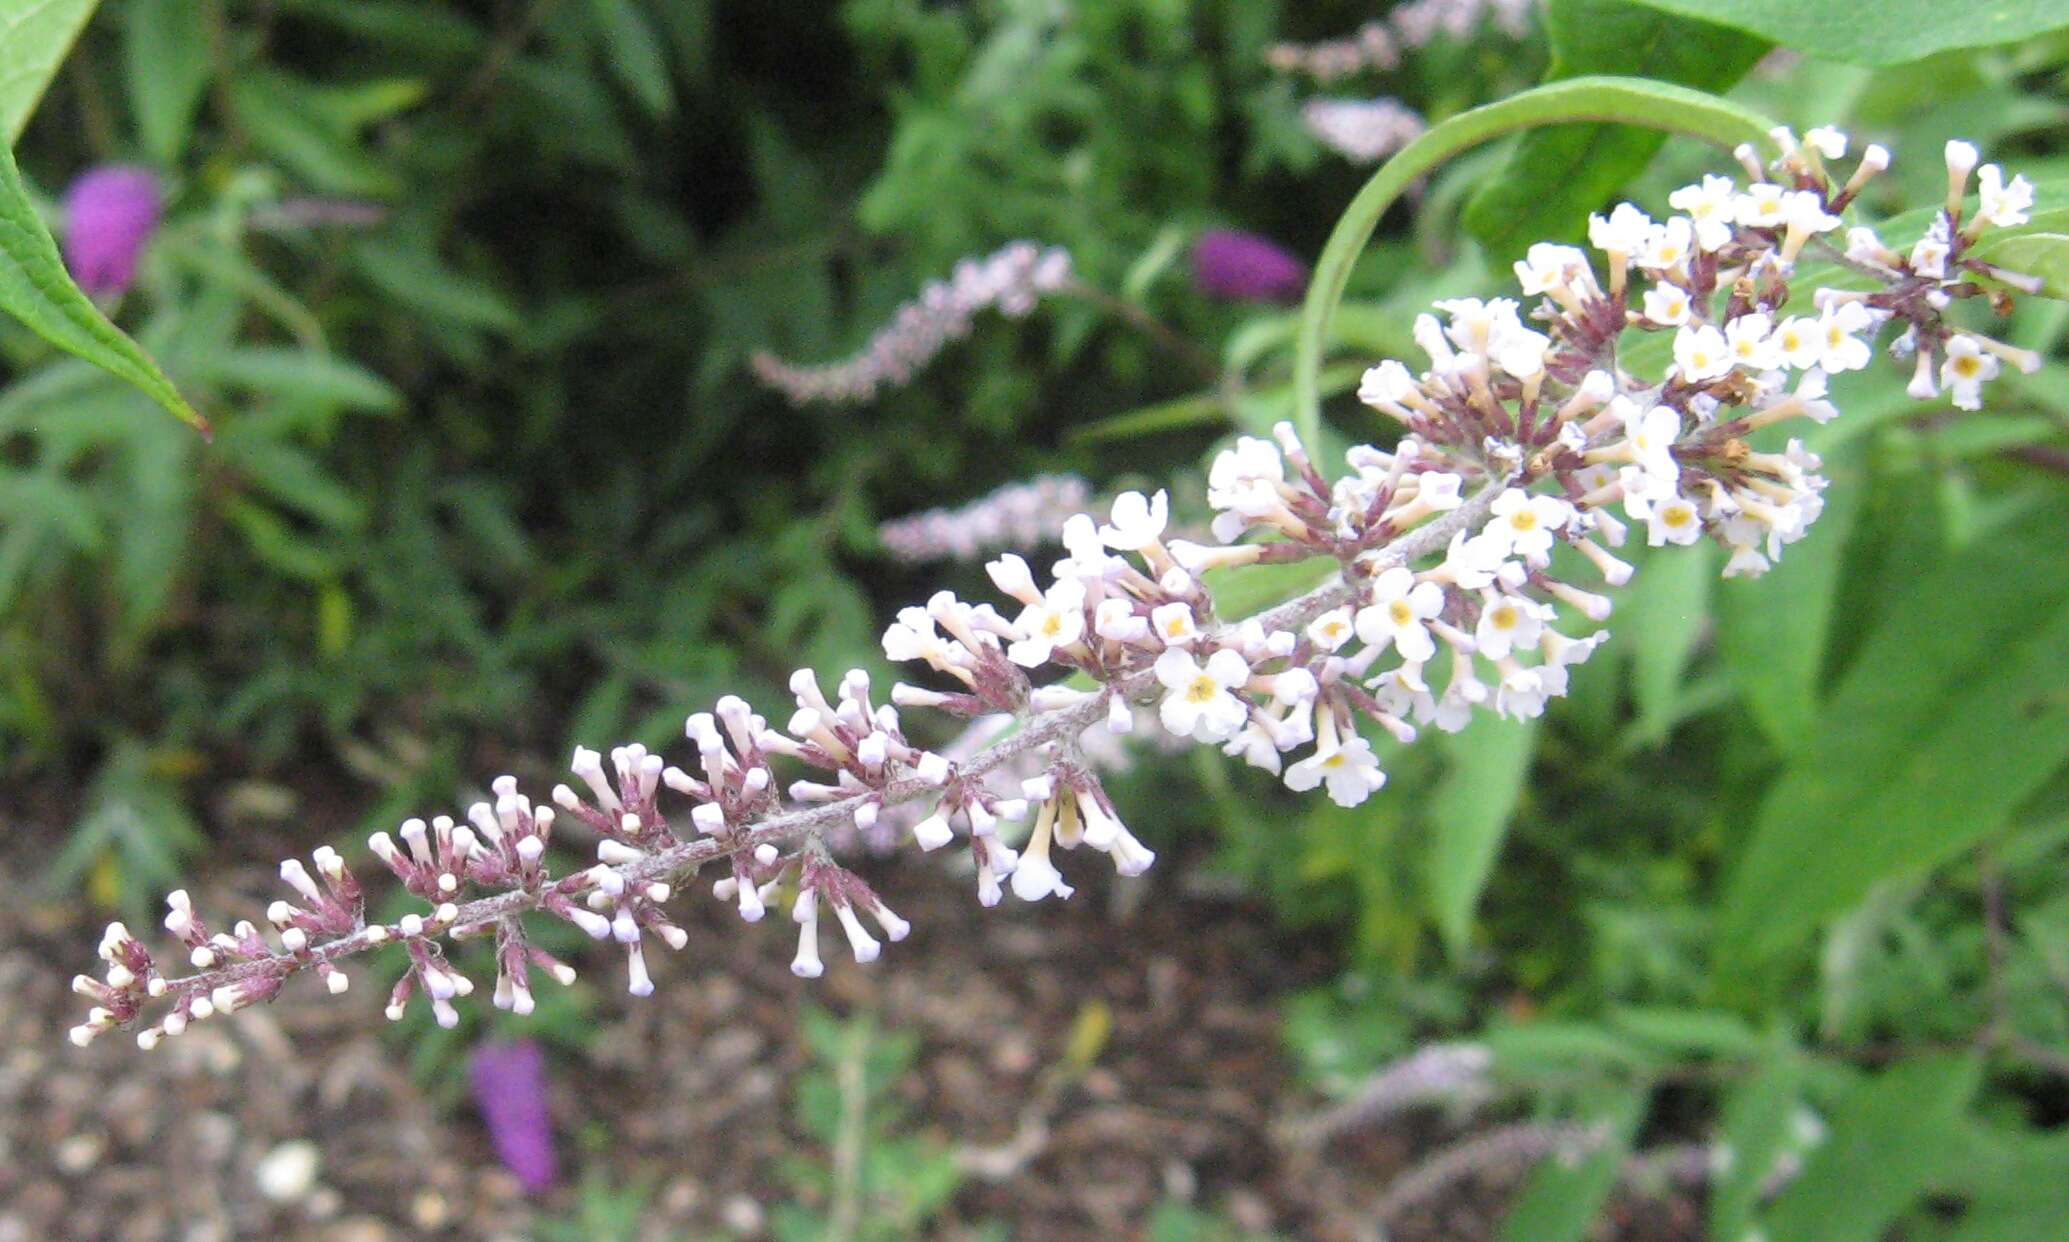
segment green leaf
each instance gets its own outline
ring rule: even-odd
[[[2037,277],[2043,282],[2039,295],[2059,300],[2069,300],[2069,234],[2042,232],[2007,237],[1978,246],[1973,256],[2009,271]]]
[[[1858,441],[1824,455],[1831,485],[1824,494],[1825,506],[1811,535],[1792,546],[1768,573],[1758,578],[1729,580],[1718,584],[1715,604],[1718,656],[1756,722],[1780,748],[1791,751],[1809,742],[1819,716],[1818,700],[1845,548],[1860,508],[1865,485]]]
[[[95,11],[97,0],[0,0],[0,137],[10,149],[20,135],[36,105],[89,17]]]
[[[1970,0],[1961,4],[1940,0],[1876,0],[1869,6],[1858,0],[1639,0],[1652,7],[1736,27],[1818,58],[1862,65],[1894,65],[1954,49],[1994,46],[2069,27],[2069,11],[2057,0]]]
[[[1439,736],[1450,760],[1450,767],[1432,795],[1428,810],[1431,835],[1427,866],[1432,911],[1448,951],[1456,959],[1469,944],[1474,911],[1519,803],[1536,744],[1536,721],[1481,720],[1460,733]]]
[[[1317,262],[1302,309],[1301,327],[1295,343],[1293,421],[1304,438],[1315,440],[1320,424],[1322,350],[1330,320],[1348,285],[1352,269],[1388,207],[1418,178],[1458,153],[1505,134],[1544,125],[1587,120],[1614,121],[1698,136],[1728,148],[1749,141],[1761,142],[1774,124],[1765,117],[1728,101],[1695,90],[1633,78],[1587,77],[1542,85],[1451,118],[1429,129],[1381,166],[1340,216]]]
[[[1585,1123],[1606,1130],[1606,1139],[1579,1159],[1554,1157],[1541,1161],[1531,1173],[1518,1200],[1502,1224],[1502,1242],[1580,1242],[1589,1232],[1617,1183],[1648,1094],[1643,1088],[1611,1091],[1590,1110]]]
[[[651,114],[662,117],[673,109],[674,99],[664,45],[645,13],[631,0],[590,0],[590,9],[606,63],[618,79]]]
[[[1708,620],[1708,605],[1717,575],[1713,547],[1705,542],[1686,548],[1663,548],[1646,555],[1628,590],[1619,613],[1631,637],[1633,693],[1638,712],[1633,737],[1648,744],[1662,741],[1677,719],[1683,677]]]
[[[1733,1086],[1724,1099],[1719,1136],[1733,1156],[1714,1182],[1708,1208],[1709,1238],[1744,1239],[1753,1225],[1753,1214],[1788,1137],[1790,1125],[1800,1105],[1806,1066],[1797,1056],[1776,1056],[1766,1061],[1753,1074]]]
[[[106,318],[69,277],[56,244],[27,195],[11,151],[0,146],[0,307],[57,347],[81,357],[142,390],[169,411],[207,434],[208,422],[188,405],[156,363],[130,338]]]
[[[1939,1055],[1903,1062],[1854,1086],[1838,1099],[1831,1113],[1828,1138],[1809,1154],[1802,1173],[1766,1214],[1766,1234],[1777,1239],[1815,1239],[1819,1242],[1875,1242],[1912,1203],[1963,1160],[1963,1147],[1954,1141],[1961,1128],[1960,1118],[1980,1079],[1980,1062],[1972,1055]]]
[[[193,129],[196,111],[208,84],[210,68],[206,7],[195,0],[134,0],[128,9],[124,45],[128,92],[142,144],[154,159],[166,167],[178,164]]]
[[[401,407],[402,395],[384,380],[352,362],[312,351],[269,346],[248,346],[215,351],[195,358],[195,378],[287,400],[319,402],[367,412],[391,412]]]
[[[398,174],[366,153],[338,110],[352,106],[340,95],[324,92],[318,85],[275,72],[240,74],[230,86],[230,97],[239,122],[257,146],[320,191],[347,195],[385,197],[399,192]]]
[[[1822,715],[1826,723],[1770,790],[1723,902],[1721,956],[1740,967],[1787,947],[1823,919],[1846,909],[1882,877],[1929,868],[1994,830],[2069,757],[2069,592],[2069,559],[2059,555],[2060,532],[2069,522],[2069,503],[2035,509],[1989,539],[1978,540],[1894,599]]]
[[[1666,138],[1659,130],[1614,124],[1590,123],[1544,127],[1520,136],[1503,169],[1484,182],[1465,209],[1464,224],[1485,250],[1491,267],[1504,268],[1536,241],[1577,239],[1588,218],[1649,163]],[[1545,81],[1554,82],[1594,73],[1615,72],[1711,91],[1723,91],[1738,81],[1769,48],[1765,41],[1734,29],[1645,8],[1631,0],[1549,0],[1544,17],[1552,55]]]

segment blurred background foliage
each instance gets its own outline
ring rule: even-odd
[[[698,0],[107,0],[92,17],[19,142],[24,174],[49,199],[89,165],[141,162],[164,179],[168,214],[116,314],[218,427],[207,444],[112,379],[0,324],[0,773],[19,821],[51,834],[52,881],[122,910],[151,907],[208,840],[336,838],[467,797],[487,773],[545,774],[575,741],[663,741],[721,692],[772,704],[792,667],[881,667],[874,640],[891,608],[981,573],[890,562],[875,524],[1048,471],[1079,471],[1103,489],[1169,479],[1183,507],[1216,443],[1284,416],[1292,312],[1209,300],[1187,284],[1182,256],[1203,227],[1240,226],[1312,256],[1362,177],[1300,128],[1305,83],[1266,66],[1272,42],[1342,35],[1386,5],[1258,0],[876,0],[774,5]],[[1809,1107],[1834,1133],[1772,1212],[1771,1237],[1872,1238],[1909,1212],[1909,1238],[2005,1239],[2069,1203],[2025,1174],[2063,1159],[2069,1103],[2069,555],[2069,376],[2059,351],[2069,307],[2032,299],[1999,335],[2051,355],[2039,375],[2005,377],[1978,416],[1906,401],[1896,368],[1846,377],[1842,418],[1813,435],[1835,481],[1819,528],[1766,580],[1720,583],[1700,553],[1643,564],[1604,648],[1546,720],[1387,747],[1390,789],[1354,812],[1297,798],[1210,755],[1140,758],[1115,791],[1153,840],[1267,897],[1287,928],[1339,946],[1341,979],[1287,1000],[1288,1046],[1316,1089],[1338,1092],[1429,1036],[1477,1033],[1540,1115],[1622,1118],[1618,1142],[1694,1112],[1741,1150],[1773,1151],[1782,1121]],[[1832,121],[1898,152],[1867,212],[1937,198],[1940,143],[1958,133],[2041,185],[2043,208],[2069,196],[2069,33],[1882,66],[1802,58],[1751,36],[1615,0],[1553,0],[1533,36],[1445,38],[1371,81],[1439,119],[1554,72],[1649,73],[1719,89],[1800,127]],[[1432,176],[1363,260],[1334,341],[1338,391],[1376,353],[1406,353],[1409,318],[1430,296],[1497,292],[1519,211],[1555,235],[1619,190],[1655,207],[1717,154],[1674,142],[1599,149],[1579,202],[1501,203],[1542,148],[1474,152]],[[1059,298],[1025,321],[987,320],[914,383],[863,407],[790,407],[745,379],[753,349],[814,361],[852,351],[927,279],[1017,236],[1068,248],[1091,295]],[[1547,1169],[1523,1231],[1608,1193],[1586,1164]],[[1762,1166],[1747,1160],[1714,1194],[1716,1237],[1743,1237]],[[953,1179],[919,1146],[884,1151],[945,1184],[896,1190],[920,1216]],[[1344,437],[1392,434],[1343,400],[1331,412]],[[807,1032],[836,1071],[847,1034]],[[1655,50],[1706,47],[1694,67]]]

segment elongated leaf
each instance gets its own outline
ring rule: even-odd
[[[1780,1056],[1769,1059],[1753,1074],[1732,1087],[1724,1100],[1720,1136],[1731,1152],[1731,1161],[1719,1172],[1710,1197],[1708,1212],[1709,1237],[1722,1239],[1745,1238],[1752,1225],[1752,1213],[1782,1151],[1794,1113],[1800,1107],[1805,1066],[1800,1056]]]
[[[1860,898],[1879,878],[1933,866],[1991,832],[2069,756],[2069,559],[2059,554],[2060,532],[2069,521],[2069,503],[2030,510],[2012,529],[1973,544],[1892,602],[1883,624],[1866,641],[1823,715],[1826,723],[1771,790],[1725,895],[1721,952],[1731,965],[1744,965],[1781,949]]]
[[[1580,1242],[1588,1233],[1617,1182],[1648,1093],[1641,1089],[1630,1088],[1608,1092],[1587,1112],[1586,1123],[1602,1131],[1602,1141],[1584,1156],[1542,1160],[1530,1176],[1522,1194],[1502,1224],[1502,1242]]]
[[[1536,742],[1536,721],[1482,720],[1460,733],[1441,736],[1451,766],[1432,796],[1428,813],[1432,832],[1427,863],[1431,905],[1440,933],[1453,957],[1463,953],[1469,942],[1473,915],[1520,799]]]
[[[1715,605],[1719,656],[1755,720],[1778,745],[1789,751],[1808,742],[1819,716],[1818,697],[1836,603],[1843,552],[1860,508],[1864,485],[1859,444],[1855,442],[1825,456],[1827,475],[1834,481],[1824,494],[1825,506],[1811,534],[1788,549],[1786,555],[1763,577],[1720,582]],[[1847,418],[1861,418],[1858,411],[1849,411]]]
[[[1589,213],[1598,209],[1652,159],[1666,138],[1656,129],[1614,124],[1587,123],[1550,126],[1521,135],[1502,170],[1486,181],[1465,208],[1464,224],[1487,252],[1490,267],[1506,267],[1536,241],[1577,239]],[[1544,18],[1553,55],[1545,77],[1548,83],[1608,71],[1713,91],[1729,89],[1769,49],[1766,41],[1742,31],[1645,7],[1632,0],[1548,0]]]
[[[310,351],[275,347],[250,346],[216,351],[196,359],[195,378],[290,400],[307,400],[372,412],[390,412],[401,407],[401,395],[383,379],[347,360]]]
[[[206,433],[206,421],[185,401],[155,362],[130,338],[106,318],[68,275],[56,244],[29,199],[10,150],[0,146],[0,307],[57,347],[84,358],[145,392],[169,411]]]
[[[1775,1239],[1815,1239],[1819,1242],[1877,1242],[1891,1223],[1937,1181],[1955,1170],[1964,1153],[1956,1138],[1960,1131],[1960,1116],[1978,1085],[1980,1065],[1972,1055],[1941,1055],[1902,1062],[1846,1092],[1831,1113],[1828,1138],[1810,1153],[1802,1173],[1766,1215],[1766,1233]]]
[[[11,149],[77,36],[96,7],[97,0],[0,0],[0,136]]]
[[[208,31],[205,6],[195,0],[131,0],[124,43],[127,87],[140,138],[146,150],[163,165],[175,165],[185,150],[209,75]]]
[[[1708,606],[1717,577],[1713,547],[1703,542],[1687,548],[1667,547],[1646,556],[1627,593],[1620,615],[1630,633],[1634,699],[1639,713],[1634,736],[1648,743],[1663,740],[1678,715],[1674,709],[1681,695],[1683,677],[1708,620]]]
[[[659,116],[672,111],[674,100],[664,44],[644,11],[632,0],[590,0],[590,10],[606,61],[612,73],[650,113]]]
[[[1978,247],[1975,256],[2010,271],[2040,278],[2043,283],[2040,295],[2056,299],[2069,299],[2069,236],[2062,233],[2040,232],[2004,238]]]
[[[1641,0],[1651,7],[1733,26],[1819,58],[1863,65],[1891,65],[1916,60],[1943,51],[2008,43],[2069,26],[2069,9],[2056,0],[1971,0],[1962,4],[1941,0],[1821,0]]]
[[[1304,438],[1315,439],[1320,427],[1320,376],[1323,344],[1330,320],[1349,282],[1351,269],[1388,208],[1414,180],[1458,153],[1505,134],[1544,125],[1586,120],[1615,121],[1692,135],[1730,147],[1749,141],[1762,141],[1773,126],[1768,119],[1738,105],[1698,91],[1641,79],[1597,76],[1546,84],[1454,117],[1431,128],[1381,166],[1339,218],[1317,262],[1303,306],[1294,362],[1294,423]]]

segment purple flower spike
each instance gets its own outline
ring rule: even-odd
[[[531,1040],[504,1043],[485,1043],[477,1046],[470,1059],[470,1078],[473,1096],[500,1159],[530,1194],[548,1190],[557,1181],[558,1169],[546,1099],[542,1050]]]
[[[1301,261],[1268,239],[1254,234],[1233,230],[1217,229],[1202,233],[1190,254],[1195,286],[1209,296],[1227,300],[1284,302],[1298,298],[1306,285],[1309,271]]]
[[[90,296],[121,295],[132,281],[142,250],[160,219],[160,193],[157,178],[149,170],[133,166],[111,165],[95,168],[75,180],[65,194],[63,209],[66,229],[65,257],[72,276]]]

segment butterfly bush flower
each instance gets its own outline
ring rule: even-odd
[[[551,1188],[558,1179],[558,1166],[546,1096],[543,1052],[531,1039],[504,1043],[483,1043],[469,1057],[469,1086],[498,1156],[528,1193],[540,1193]]]
[[[1267,63],[1278,71],[1303,73],[1325,83],[1366,70],[1393,70],[1401,65],[1404,52],[1419,49],[1441,35],[1463,39],[1488,19],[1510,38],[1526,35],[1536,0],[1413,0],[1395,7],[1386,17],[1362,25],[1349,37],[1305,45],[1290,43],[1276,44],[1266,52]]]
[[[881,524],[877,533],[886,550],[898,560],[914,564],[938,560],[969,561],[990,552],[1016,549],[1027,550],[1055,540],[1064,519],[1087,508],[1092,490],[1084,479],[1070,474],[1054,474],[1005,485],[967,504],[951,508],[936,508]]]
[[[1010,318],[1025,317],[1043,297],[1062,291],[1071,281],[1072,267],[1067,251],[1018,240],[987,256],[961,260],[948,280],[929,281],[916,299],[901,306],[888,325],[876,332],[859,352],[842,361],[818,365],[793,364],[764,351],[750,357],[752,374],[795,404],[863,402],[872,399],[881,389],[906,384],[949,343],[969,335],[977,313],[991,308]]]
[[[111,165],[96,168],[75,179],[63,197],[66,266],[77,284],[92,297],[115,297],[126,291],[133,279],[142,251],[159,224],[161,203],[159,182],[149,170],[133,166]]]
[[[645,996],[690,937],[667,910],[698,885],[747,921],[795,928],[794,973],[821,976],[830,948],[868,964],[912,930],[828,844],[887,831],[928,853],[959,859],[980,904],[1069,898],[1088,856],[1132,877],[1155,862],[1104,788],[1096,756],[1118,735],[1159,723],[1173,745],[1206,745],[1347,807],[1361,804],[1387,779],[1371,740],[1466,728],[1476,716],[1536,717],[1607,637],[1613,589],[1633,574],[1615,551],[1638,534],[1652,545],[1722,544],[1726,576],[1763,573],[1823,510],[1821,463],[1788,428],[1837,416],[1826,375],[1869,365],[1876,340],[1913,364],[1911,392],[1974,408],[2003,367],[2033,371],[2039,358],[1980,332],[1964,302],[2002,310],[2038,281],[1973,258],[1977,238],[2030,212],[2031,190],[1958,142],[1947,147],[1948,189],[1926,261],[1845,220],[1860,188],[1890,161],[1871,145],[1842,181],[1843,134],[1782,132],[1771,165],[1741,149],[1748,190],[1709,177],[1668,197],[1689,213],[1658,220],[1626,203],[1591,222],[1593,254],[1568,246],[1534,245],[1514,269],[1524,297],[1441,301],[1411,329],[1428,365],[1382,360],[1362,378],[1358,397],[1401,427],[1391,446],[1354,445],[1328,474],[1289,425],[1231,442],[1206,470],[1213,543],[1169,538],[1166,493],[1122,493],[1106,516],[1072,512],[1059,524],[1063,555],[1042,570],[1009,552],[986,565],[1005,608],[943,592],[898,613],[881,646],[909,677],[882,691],[859,669],[826,686],[808,669],[792,675],[789,711],[766,717],[732,695],[685,720],[688,750],[677,764],[636,744],[572,754],[572,779],[537,800],[504,775],[484,801],[371,836],[372,855],[415,903],[392,922],[372,918],[362,886],[334,849],[286,862],[264,922],[207,923],[183,891],[170,895],[164,926],[179,950],[166,956],[116,922],[100,941],[101,973],[73,980],[91,1007],[73,1042],[128,1027],[146,1050],[197,1022],[269,1000],[302,973],[340,993],[356,954],[395,948],[387,1013],[421,1002],[446,1027],[479,990],[496,1006],[528,1013],[540,979],[567,984],[575,972],[531,941],[538,920],[561,920],[623,955],[625,987]],[[1206,571],[1312,559],[1330,568],[1323,585],[1249,618],[1223,616]],[[493,944],[494,982],[464,975],[445,948],[465,939]],[[566,865],[558,825],[579,820],[595,860]],[[1807,287],[1805,257],[1836,264],[1856,288]],[[912,714],[975,722],[944,751],[922,743],[940,724]]]
[[[1322,144],[1356,164],[1372,164],[1402,148],[1422,133],[1427,125],[1422,115],[1397,99],[1382,97],[1373,99],[1319,98],[1306,101],[1300,114],[1303,127]]]
[[[1299,298],[1308,280],[1308,270],[1300,260],[1270,240],[1252,233],[1216,228],[1200,234],[1190,253],[1194,287],[1212,297],[1234,301],[1284,302]]]

